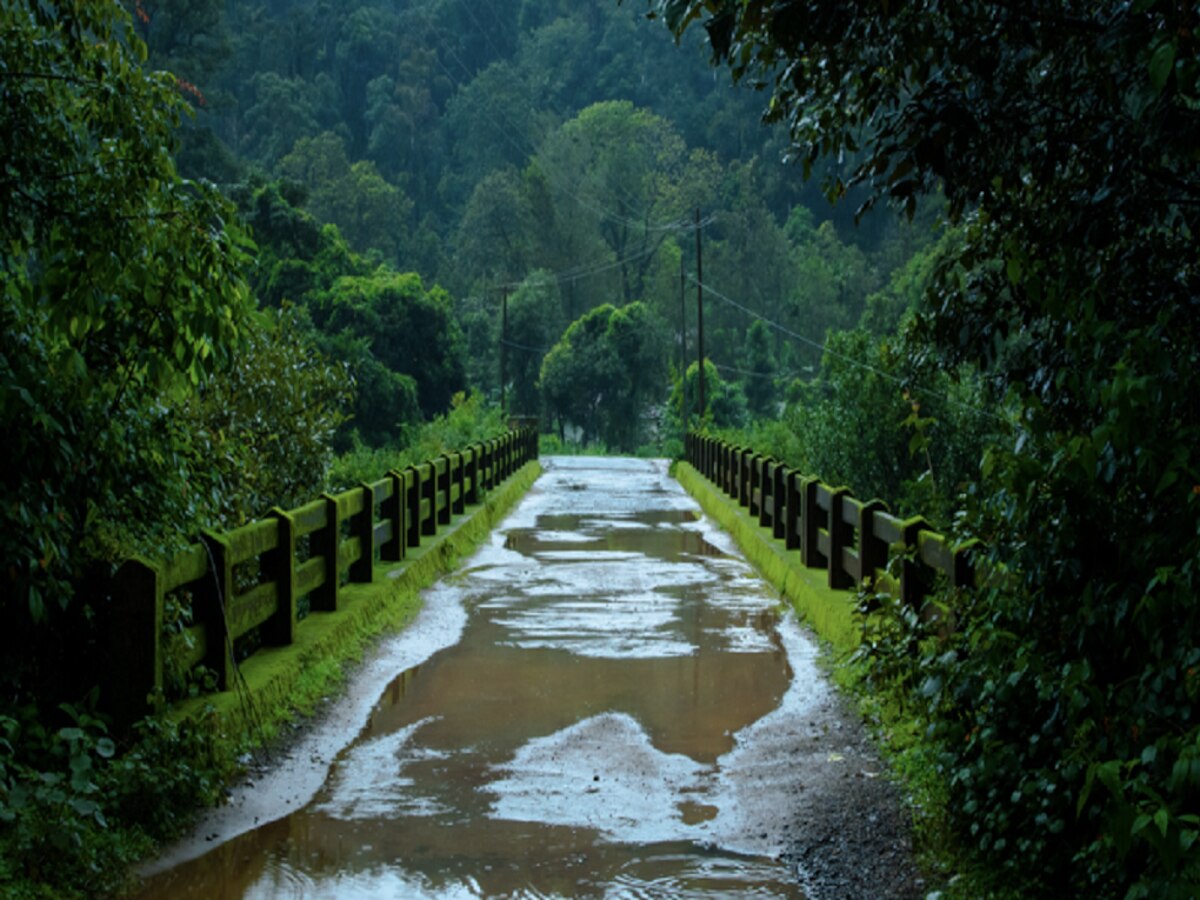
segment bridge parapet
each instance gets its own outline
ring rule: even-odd
[[[266,518],[224,533],[204,531],[198,541],[169,560],[130,559],[118,570],[113,589],[112,644],[122,650],[114,653],[106,693],[117,724],[126,726],[164,703],[164,660],[170,657],[178,668],[186,672],[202,664],[215,675],[217,691],[232,689],[235,676],[233,644],[256,628],[263,647],[291,645],[304,622],[297,614],[304,597],[312,614],[337,613],[343,586],[373,581],[376,562],[400,563],[441,529],[538,456],[537,431],[524,428],[398,471],[337,494],[326,494],[293,510],[276,509]],[[166,600],[174,591],[191,594],[193,622],[173,635],[163,635]]]
[[[977,540],[954,544],[920,516],[902,520],[889,512],[886,504],[879,500],[861,501],[846,487],[832,487],[749,448],[736,446],[711,436],[693,432],[686,435],[685,452],[688,463],[753,517],[789,550],[797,551],[804,567],[827,570],[829,588],[885,592],[920,610],[940,574],[952,588],[975,587]]]

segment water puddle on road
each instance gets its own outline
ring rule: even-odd
[[[323,787],[306,807],[226,842],[147,881],[143,896],[223,898],[312,897],[533,897],[802,896],[786,866],[775,858],[782,845],[779,779],[787,760],[771,758],[771,736],[822,693],[811,662],[814,650],[793,623],[778,622],[775,597],[709,526],[658,461],[554,458],[531,493],[463,570],[427,593],[426,604],[459,603],[468,613],[461,638],[383,688],[365,727],[338,756]]]

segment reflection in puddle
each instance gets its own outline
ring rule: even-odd
[[[385,687],[364,731],[339,757],[322,791],[307,808],[231,841],[148,882],[145,896],[208,897],[750,896],[801,897],[785,867],[760,851],[736,853],[746,817],[731,769],[745,735],[771,716],[786,693],[795,694],[788,650],[778,632],[773,598],[745,565],[714,546],[691,500],[665,476],[662,465],[639,460],[556,460],[498,534],[452,581],[427,595],[427,602],[462,603],[469,615],[461,641]]]

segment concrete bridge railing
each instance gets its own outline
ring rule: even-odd
[[[752,450],[692,431],[686,438],[686,458],[693,468],[748,511],[788,549],[798,551],[804,567],[827,570],[829,588],[873,590],[888,593],[919,609],[940,572],[953,587],[974,587],[977,573],[973,559],[978,549],[977,540],[954,545],[920,517],[904,519],[891,515],[883,501],[860,501],[845,487],[832,487]]]
[[[311,612],[337,612],[343,584],[373,581],[375,561],[399,562],[485,494],[538,455],[537,430],[525,428],[399,471],[390,471],[380,479],[337,494],[326,494],[294,510],[275,509],[267,518],[224,533],[205,531],[200,540],[168,561],[128,560],[115,578],[112,632],[116,648],[108,678],[107,701],[119,723],[130,723],[163,703],[164,660],[169,652],[185,671],[202,664],[215,673],[218,691],[232,688],[234,675],[233,643],[257,627],[263,646],[289,646],[306,621],[298,618],[298,601],[307,596]],[[194,624],[175,635],[163,635],[165,597],[175,590],[191,593]]]

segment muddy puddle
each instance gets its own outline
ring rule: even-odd
[[[425,597],[430,614],[457,616],[457,640],[432,635],[427,656],[372,693],[361,723],[342,723],[344,746],[329,755],[310,791],[293,794],[294,808],[255,800],[253,823],[204,826],[147,880],[142,896],[179,898],[370,897],[801,897],[794,875],[779,859],[790,814],[789,773],[797,746],[822,729],[813,712],[828,690],[812,666],[816,650],[791,620],[778,618],[775,598],[656,461],[554,458],[543,461],[546,473],[483,549]],[[420,643],[422,621],[404,633],[410,649]]]

